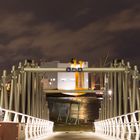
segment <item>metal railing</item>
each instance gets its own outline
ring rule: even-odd
[[[94,123],[95,125],[95,132],[106,134],[106,135],[116,137],[118,139],[125,140],[123,139],[130,140],[140,140],[140,110],[136,111],[132,113],[130,113],[123,115],[108,119],[100,121],[98,121]]]
[[[3,122],[9,122],[20,123],[24,123],[25,125],[25,138],[26,140],[31,139],[35,139],[39,137],[46,136],[53,132],[53,127],[54,123],[50,121],[41,119],[27,115],[13,111],[4,109],[2,108],[0,108],[0,121]]]

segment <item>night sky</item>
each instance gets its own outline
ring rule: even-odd
[[[59,60],[63,62],[71,61],[69,60],[74,57],[78,59],[81,59],[89,61],[89,63],[98,66],[100,59],[104,60],[104,57],[109,56],[109,61],[116,58],[123,59],[130,62],[134,65],[136,64],[140,66],[140,0],[71,0],[0,0],[0,69],[6,69],[10,67],[14,64],[25,59],[34,59],[36,60],[45,59],[49,61],[55,60]]]

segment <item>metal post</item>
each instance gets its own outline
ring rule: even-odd
[[[21,69],[20,74],[21,72],[21,90],[22,88],[21,93],[21,99],[22,113],[26,114],[25,113],[25,109],[26,101],[26,71],[25,73],[24,68],[22,65]]]
[[[10,97],[9,106],[9,110],[13,110],[13,85],[14,87],[13,83],[13,79],[11,79],[11,84],[10,93]]]
[[[30,115],[31,113],[31,72],[28,72],[27,75],[27,114]]]
[[[20,85],[21,77],[19,73],[18,77],[17,81],[18,79],[17,84],[16,89],[17,87],[16,91],[17,89],[17,105],[16,103],[17,107],[17,112],[19,112],[20,105],[19,107],[20,103],[19,105],[20,97]]]
[[[4,93],[3,88],[3,84],[0,86],[2,86],[1,91],[1,96],[0,107],[4,107],[3,103],[4,105]]]
[[[139,83],[138,79],[136,84],[137,84],[136,94],[137,96],[137,110],[140,110],[140,94],[139,85],[138,81]]]
[[[18,112],[17,102],[18,102],[17,88],[17,77],[16,73],[15,66],[12,67],[12,73],[13,83],[13,87],[14,101],[14,110]]]
[[[129,80],[128,79],[129,84],[128,91],[129,89],[128,93],[129,91],[129,100],[130,108],[130,112],[132,112],[132,88],[131,87],[132,83],[132,79],[130,73],[128,78]]]
[[[100,110],[101,114],[100,112],[101,115],[100,120],[103,120],[103,101],[101,101],[101,112]]]
[[[107,101],[107,94],[106,89],[103,96],[104,104],[104,119],[106,119],[107,114],[106,113],[106,109],[107,105],[106,107]]]
[[[20,108],[20,102],[21,88],[21,74],[18,74],[17,88],[17,109],[19,113],[20,109],[19,111]]]
[[[18,108],[16,107],[16,102],[17,102],[17,95],[16,94],[17,92],[16,92],[16,79],[17,77],[16,77],[16,73],[15,73],[15,66],[12,67],[12,70],[11,73],[12,73],[12,79],[11,78],[10,103],[9,103],[9,109],[12,109],[12,110],[18,111],[16,110]],[[15,103],[13,104],[13,103]],[[14,97],[14,98],[13,98]],[[13,106],[14,105],[14,106]]]
[[[6,109],[8,109],[8,99],[6,85],[7,87],[6,82],[6,78],[7,74],[6,76],[6,70],[3,71],[2,80],[2,95],[1,102],[2,106],[0,106]]]
[[[34,117],[35,115],[35,73],[32,73],[32,102],[31,113]]]
[[[114,97],[113,92],[113,73],[111,71],[110,76],[110,89],[112,92],[112,94],[110,96],[110,118],[113,117],[113,95]],[[111,67],[113,67],[113,64],[111,62]]]
[[[35,83],[34,92],[34,103],[35,101],[34,108],[34,114],[37,118],[37,105],[38,107],[37,102],[37,77],[35,72],[34,74],[34,85]]]
[[[36,116],[39,117],[39,93],[38,95],[39,92],[39,88],[38,90],[39,86],[39,77],[37,72],[36,75]]]
[[[136,108],[136,86],[137,72],[137,68],[138,67],[134,66],[133,79],[133,90],[132,103],[132,111],[134,112]]]
[[[140,78],[138,76],[139,74],[137,66],[135,66],[136,76],[136,97],[137,101],[136,99],[137,106],[137,110],[140,110],[140,100],[139,87],[139,82],[138,78]]]
[[[17,104],[18,108],[18,112],[21,112],[21,107],[20,109],[21,103],[21,95],[22,91],[21,86],[21,70],[22,64],[23,63],[19,62],[18,71],[17,85],[17,94],[18,98],[17,96],[18,99]]]
[[[105,119],[107,119],[108,115],[107,111],[108,113],[108,105],[107,107],[108,101],[108,78],[106,74],[103,76],[105,77],[104,80],[104,85],[105,89],[104,96],[105,108],[104,109],[105,115]]]
[[[131,113],[133,109],[132,108],[132,87],[131,89],[132,86],[130,85],[133,85],[132,77],[130,71],[128,74],[128,91],[129,101],[128,99],[129,105],[129,109]],[[127,62],[127,66],[129,70],[129,72],[131,68],[130,63],[131,62]]]
[[[48,102],[46,102],[46,108],[45,106],[46,116],[45,115],[46,119],[48,119],[49,121],[50,115],[49,117],[50,113],[48,105]],[[54,104],[54,103],[53,102],[53,104]]]
[[[99,120],[101,120],[101,108],[99,108]]]
[[[77,124],[79,124],[79,117],[80,107],[80,103],[78,103],[78,108],[77,117],[75,122],[75,126]]]
[[[68,109],[67,117],[66,118],[66,123],[68,123],[68,121],[71,115],[71,101]]]
[[[39,86],[38,88],[39,88],[38,92],[39,96],[38,101],[39,99],[39,105],[38,103],[39,107],[39,116],[41,119],[41,113],[42,107],[41,109],[42,103],[42,94],[41,96],[42,92],[41,88],[42,90],[41,85],[40,79],[41,81],[40,76],[41,75],[37,75],[39,76],[39,82],[38,80],[39,84],[38,82]]]
[[[110,96],[108,92],[109,90],[109,83],[110,85],[109,80],[109,73],[105,74],[107,75],[106,80],[106,114],[108,119],[110,116]]]
[[[124,114],[128,113],[128,71],[125,71],[124,84]]]
[[[137,105],[137,110],[140,110],[140,96],[139,85],[139,81],[137,77],[136,86],[136,95],[137,101],[136,99]],[[138,122],[140,122],[140,112],[138,115]]]
[[[113,93],[114,97],[113,95],[114,99],[113,97],[114,106],[114,110],[113,117],[117,116],[117,88],[116,90],[117,86],[116,88],[117,75],[115,71],[114,73],[114,80],[113,85],[114,83],[114,87],[113,91],[114,91]],[[114,67],[117,67],[117,61],[115,59],[114,63]]]
[[[108,94],[108,91],[109,91],[109,85],[108,85],[108,89],[107,89],[107,118],[110,118],[110,111],[112,110],[110,109],[110,100],[111,98],[110,95]],[[108,83],[109,84],[109,83]]]
[[[31,73],[31,113],[34,117],[35,115],[35,85],[36,87],[35,82],[35,73]],[[32,60],[31,67],[35,68],[35,64],[34,60]]]
[[[118,97],[119,95],[119,99],[118,106],[119,106],[118,110],[118,114],[119,116],[122,115],[122,73],[120,71],[118,74],[118,95],[119,93]],[[120,67],[122,67],[121,62],[119,66]]]
[[[111,96],[107,95],[107,118],[111,117],[110,116],[110,97]]]
[[[104,112],[105,108],[104,110],[105,106],[104,107],[105,103],[105,102],[103,98],[102,104],[102,108],[103,120],[105,119],[105,110]]]

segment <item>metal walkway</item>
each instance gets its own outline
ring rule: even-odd
[[[34,139],[37,140],[118,140],[116,139],[111,138],[113,137],[108,137],[104,135],[91,132],[55,132],[50,135],[46,137],[42,138]]]

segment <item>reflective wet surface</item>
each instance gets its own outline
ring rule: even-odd
[[[62,115],[61,116],[64,120],[64,122],[69,112],[69,119],[76,119],[77,117],[78,116],[80,120],[90,120],[92,122],[96,119],[98,119],[99,100],[94,97],[51,97],[48,98],[50,113],[50,117],[55,119],[54,120],[54,121],[57,120],[58,115]]]

